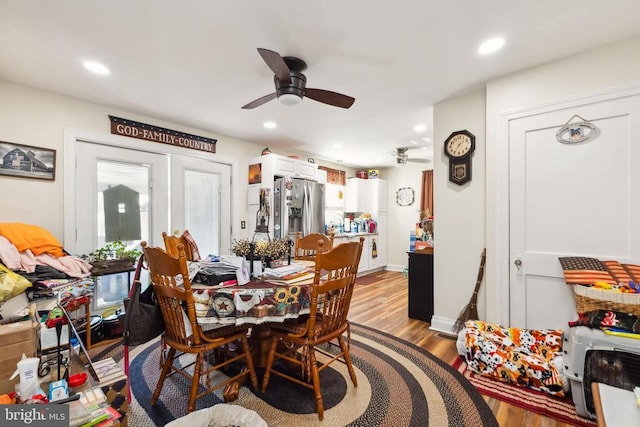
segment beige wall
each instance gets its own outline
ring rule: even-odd
[[[0,222],[20,222],[36,224],[49,230],[64,243],[63,217],[64,213],[63,198],[63,168],[64,160],[63,137],[65,128],[77,129],[84,132],[110,135],[109,114],[203,136],[218,139],[216,153],[211,155],[213,160],[225,163],[238,162],[237,170],[232,172],[234,209],[232,225],[237,237],[241,237],[249,231],[240,229],[240,220],[247,220],[246,215],[247,159],[259,155],[263,147],[244,141],[152,118],[38,90],[0,80],[0,141],[5,141],[55,149],[57,153],[55,182],[48,181],[0,177],[0,186],[3,195],[0,199]]]
[[[445,319],[456,319],[460,311],[468,302],[477,278],[477,271],[485,239],[484,231],[485,215],[484,209],[485,187],[485,97],[484,90],[470,94],[446,100],[437,104],[434,110],[434,158],[434,203],[435,217],[434,270],[434,317],[441,317]],[[472,180],[461,186],[448,181],[449,162],[442,147],[447,137],[453,132],[466,129],[475,136],[475,151],[472,158]]]
[[[388,188],[388,265],[386,269],[400,271],[408,264],[407,252],[410,244],[410,231],[415,229],[415,225],[418,220],[421,202],[421,193],[422,171],[431,169],[433,165],[427,164],[408,163],[402,166],[382,169],[380,173],[382,178],[387,180]],[[410,187],[414,189],[415,195],[415,202],[409,206],[398,206],[396,202],[396,193],[398,189],[404,187]]]
[[[509,178],[503,171],[508,170],[506,150],[499,151],[499,147],[508,145],[507,141],[497,141],[502,137],[498,130],[500,117],[507,112],[552,102],[640,82],[640,38],[635,38],[489,81],[486,86],[486,105],[481,102],[482,94],[474,94],[441,102],[434,108],[434,124],[436,147],[454,128],[466,128],[486,142],[486,176],[484,160],[478,155],[484,151],[481,147],[474,160],[474,179],[468,189],[454,188],[446,180],[446,164],[443,158],[434,167],[435,202],[438,214],[435,264],[435,313],[432,328],[446,331],[469,300],[475,283],[481,248],[487,246],[487,265],[480,300],[480,318],[508,324],[508,296],[505,289],[508,284],[508,232],[505,228],[508,220],[508,211],[504,201]],[[486,137],[477,134],[472,127],[484,128],[477,121],[483,115],[486,123]],[[478,223],[477,216],[486,216],[486,222]],[[486,184],[486,197],[482,196],[480,188]]]

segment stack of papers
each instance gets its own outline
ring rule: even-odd
[[[266,268],[262,277],[263,279],[272,283],[285,284],[299,284],[303,282],[311,282],[313,279],[315,274],[313,269],[297,263],[292,263],[291,265],[275,268]]]
[[[300,272],[307,271],[307,268],[303,265],[295,262],[285,266],[274,268],[266,268],[263,273],[263,278],[283,278],[286,276],[292,275]]]

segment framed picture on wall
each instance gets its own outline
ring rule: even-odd
[[[248,182],[250,184],[256,184],[261,183],[261,164],[259,163],[257,164],[253,164],[249,165]]]
[[[48,180],[55,180],[55,172],[56,150],[21,144],[0,141],[0,175],[7,176]]]

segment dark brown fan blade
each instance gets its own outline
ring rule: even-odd
[[[291,82],[291,74],[289,69],[286,63],[280,54],[276,52],[267,49],[259,48],[258,47],[258,51],[263,59],[269,67],[274,73],[278,80],[285,82]]]
[[[320,89],[306,88],[305,91],[305,96],[319,102],[343,108],[348,108],[352,106],[355,101],[355,98],[349,96],[334,92]]]
[[[276,93],[272,93],[272,94],[267,95],[257,99],[241,107],[243,109],[252,109],[262,105],[276,98]]]

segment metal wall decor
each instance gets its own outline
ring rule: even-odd
[[[396,203],[400,206],[409,206],[413,204],[415,195],[413,188],[409,187],[404,187],[397,190],[396,197]]]
[[[557,141],[564,144],[570,144],[583,142],[595,139],[599,135],[600,131],[597,126],[578,115],[574,115],[566,123],[557,130],[556,135]],[[579,119],[579,121],[571,122],[575,119]]]

